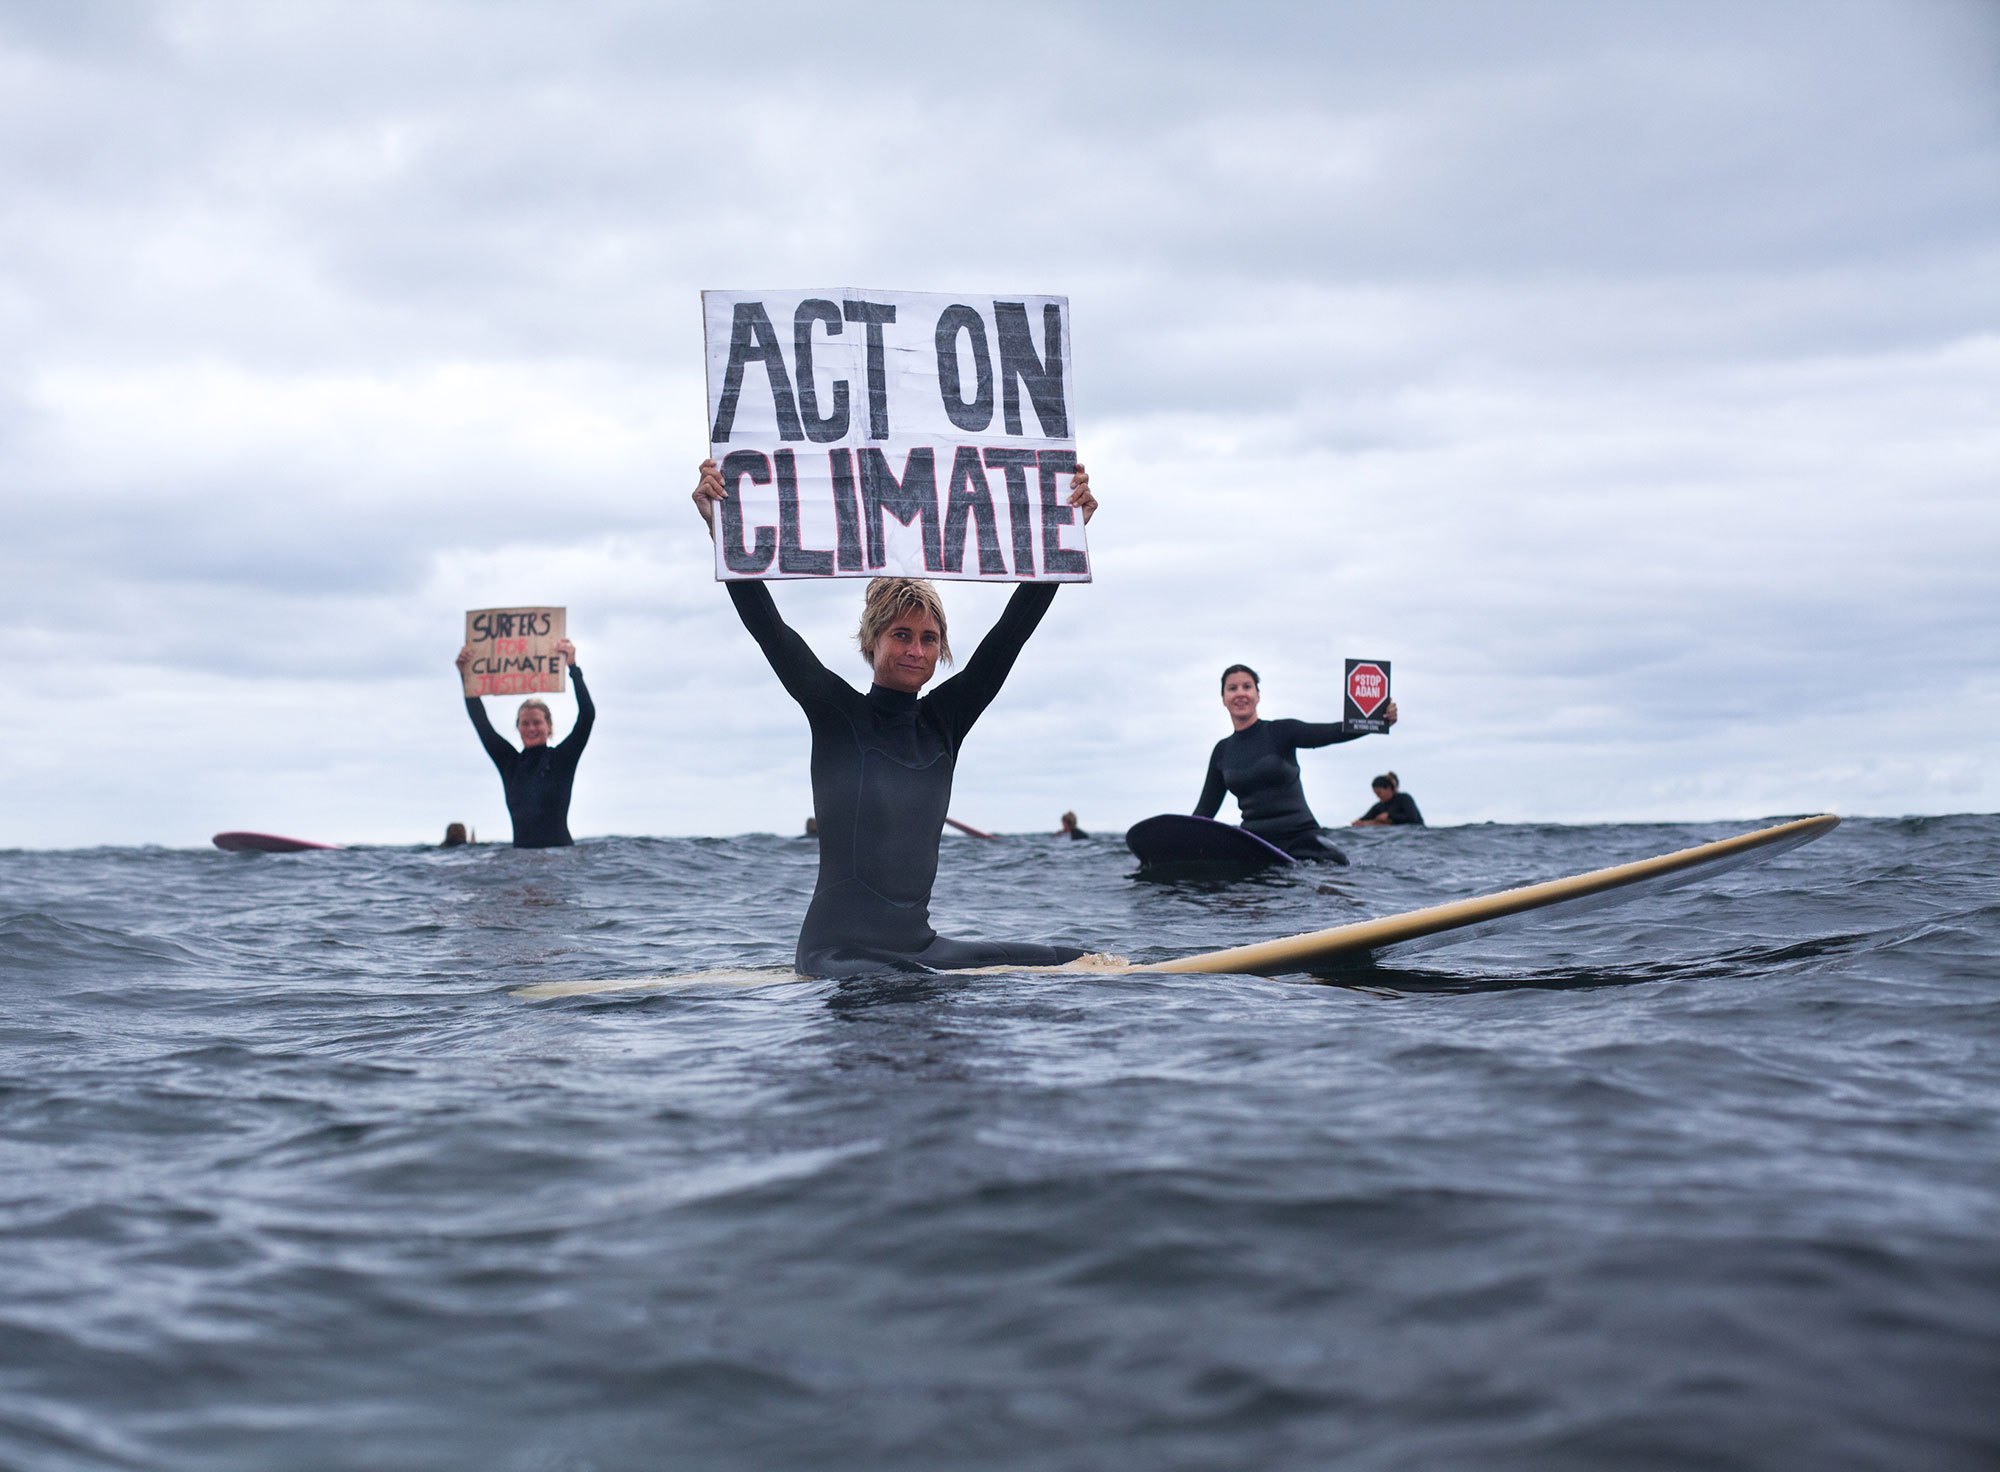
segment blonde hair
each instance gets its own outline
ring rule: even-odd
[[[867,587],[857,638],[864,661],[873,664],[876,645],[881,637],[900,615],[918,611],[928,613],[936,622],[939,632],[939,658],[944,665],[952,663],[945,611],[936,587],[927,580],[903,577],[880,577],[871,580]]]
[[[531,708],[540,710],[546,722],[553,728],[553,716],[547,703],[538,697],[530,697],[522,702],[517,711],[515,724],[518,728],[521,715]]]

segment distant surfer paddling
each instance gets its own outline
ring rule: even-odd
[[[1395,772],[1389,771],[1372,779],[1371,785],[1376,801],[1362,816],[1354,820],[1349,826],[1425,826],[1423,817],[1413,799],[1400,789],[1400,780]]]
[[[1201,796],[1194,811],[1199,817],[1214,818],[1226,792],[1235,796],[1242,814],[1241,827],[1299,859],[1347,863],[1346,855],[1321,838],[1321,826],[1307,805],[1295,752],[1354,740],[1362,733],[1347,731],[1341,723],[1310,723],[1288,718],[1264,720],[1258,715],[1262,689],[1256,671],[1239,663],[1223,671],[1220,696],[1234,728],[1213,750]],[[1392,700],[1384,708],[1384,718],[1393,726],[1399,715]]]
[[[868,584],[857,637],[861,654],[874,676],[865,695],[827,669],[781,617],[765,583],[734,579],[725,585],[737,612],[786,691],[804,710],[811,732],[811,772],[820,843],[820,870],[794,954],[797,971],[810,976],[843,976],[888,970],[929,971],[995,966],[1056,967],[1083,957],[1081,948],[946,938],[932,929],[928,911],[958,752],[968,731],[990,703],[1055,596],[1055,583],[1022,583],[962,671],[922,696],[940,661],[951,662],[944,609],[934,586],[921,578],[876,578]],[[715,505],[728,495],[714,460],[704,460],[692,499],[714,536]],[[1098,505],[1081,465],[1072,476],[1068,501],[1088,521]]]
[[[519,751],[492,727],[480,696],[465,697],[466,710],[481,742],[501,776],[517,848],[545,848],[573,845],[567,822],[576,767],[594,726],[595,709],[569,639],[556,643],[557,654],[567,665],[576,690],[579,715],[569,736],[552,746],[553,723],[549,707],[539,698],[526,699],[517,710],[516,727],[523,743]],[[462,679],[473,653],[469,644],[461,648],[455,662]]]

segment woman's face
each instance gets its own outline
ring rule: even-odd
[[[520,711],[517,717],[517,728],[526,749],[546,745],[551,734],[551,725],[547,714],[538,707],[529,707]]]
[[[1223,684],[1222,701],[1233,722],[1239,727],[1251,724],[1256,718],[1261,693],[1255,680],[1245,672],[1232,672]]]
[[[1388,802],[1394,794],[1394,788],[1384,784],[1372,784],[1372,790],[1378,802]]]
[[[942,634],[934,617],[926,610],[914,608],[897,613],[879,638],[872,655],[874,681],[886,688],[907,693],[917,693],[933,676],[941,651]]]

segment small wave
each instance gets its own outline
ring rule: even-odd
[[[1868,934],[1838,934],[1787,942],[1732,947],[1697,956],[1664,960],[1612,964],[1588,963],[1522,969],[1492,974],[1413,966],[1388,956],[1380,959],[1365,955],[1307,973],[1324,982],[1396,993],[1471,993],[1525,989],[1558,990],[1628,986],[1687,980],[1717,980],[1746,975],[1862,950],[1877,942]]]
[[[197,965],[202,958],[188,947],[155,935],[108,929],[39,910],[0,915],[0,973],[38,974],[51,965],[79,971],[109,966],[117,968]]]

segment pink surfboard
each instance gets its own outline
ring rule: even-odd
[[[316,850],[339,849],[340,845],[247,831],[229,831],[214,835],[212,840],[216,847],[231,852],[252,851],[256,852],[283,853]]]

